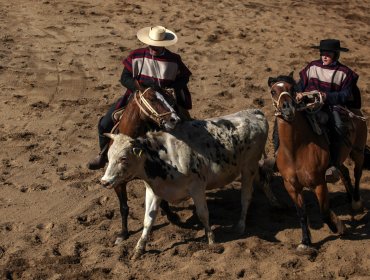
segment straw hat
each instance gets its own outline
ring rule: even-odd
[[[173,45],[178,41],[177,37],[175,33],[169,30],[162,26],[157,26],[153,27],[147,27],[140,29],[137,33],[137,38],[142,42],[148,45],[162,47]]]

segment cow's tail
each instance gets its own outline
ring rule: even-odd
[[[269,201],[271,206],[275,207],[276,208],[281,208],[282,206],[272,191],[270,187],[270,184],[272,180],[274,172],[277,170],[273,169],[276,167],[275,160],[275,158],[267,158],[265,152],[264,154],[264,158],[259,161],[258,176],[258,184],[262,189]]]

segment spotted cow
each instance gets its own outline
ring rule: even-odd
[[[241,200],[242,208],[240,218],[236,227],[238,232],[244,233],[245,227],[245,221],[253,190],[252,184],[255,176],[258,172],[258,163],[263,153],[268,134],[268,123],[261,110],[249,109],[225,116],[203,120],[193,120],[178,124],[172,132],[148,132],[146,136],[133,139],[124,135],[107,135],[114,140],[108,152],[109,163],[101,182],[107,187],[136,178],[143,179],[146,183],[145,215],[142,235],[136,246],[134,256],[138,256],[144,252],[148,235],[158,212],[160,201],[164,199],[172,203],[176,203],[192,197],[198,215],[205,228],[205,232],[210,244],[214,242],[214,237],[210,225],[205,193],[206,189],[221,188],[241,176]]]

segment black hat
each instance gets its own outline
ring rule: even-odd
[[[350,50],[347,48],[342,48],[340,45],[340,41],[335,39],[326,39],[320,41],[320,45],[318,46],[312,46],[312,48],[319,49],[325,51],[341,51],[346,52]]]

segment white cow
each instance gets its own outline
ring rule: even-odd
[[[108,153],[109,163],[101,182],[107,187],[137,178],[144,180],[146,183],[145,213],[144,226],[142,235],[135,248],[134,257],[141,255],[144,251],[148,235],[158,212],[160,201],[164,199],[172,203],[177,203],[192,197],[199,217],[204,226],[209,245],[215,241],[209,222],[209,215],[206,200],[205,189],[221,188],[234,180],[241,174],[241,200],[242,208],[240,218],[236,227],[239,233],[243,233],[245,229],[245,221],[253,190],[253,180],[258,171],[258,163],[263,153],[268,134],[268,123],[261,110],[251,109],[238,112],[230,115],[204,120],[195,120],[178,124],[172,132],[148,132],[146,136],[133,139],[124,135],[108,135],[113,141]]]

